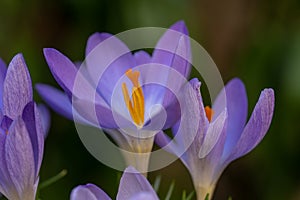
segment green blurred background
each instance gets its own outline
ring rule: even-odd
[[[274,117],[270,130],[262,142],[255,150],[245,157],[233,163],[225,170],[216,189],[215,199],[226,199],[230,194],[234,200],[241,199],[249,200],[258,199],[270,200],[279,199],[300,199],[300,125],[299,120],[300,106],[299,102],[300,98],[300,0],[273,1],[269,0],[232,0],[224,1],[208,0],[204,1],[190,0],[154,0],[150,1],[142,0],[87,0],[83,1],[73,0],[0,0],[0,56],[8,63],[13,56],[19,52],[23,53],[32,76],[33,83],[42,82],[57,86],[49,70],[42,53],[43,47],[54,47],[62,52],[74,61],[83,59],[86,41],[89,35],[95,32],[103,32],[118,33],[132,28],[149,26],[162,27],[166,28],[178,20],[183,19],[187,24],[191,37],[197,40],[210,54],[219,68],[226,82],[233,77],[239,76],[245,83],[249,98],[249,111],[252,111],[261,90],[266,87],[271,87],[275,89],[276,97],[276,105]],[[40,196],[42,200],[68,199],[72,188],[79,184],[91,182],[96,184],[105,190],[111,197],[116,197],[118,182],[121,173],[102,165],[87,152],[76,133],[73,123],[52,112],[52,126],[48,137],[46,141],[44,159],[40,175],[41,183],[66,168],[68,172],[66,177],[41,191]],[[162,170],[150,173],[149,178],[152,183],[158,174],[162,174],[162,185],[158,195],[163,199],[171,182],[175,180],[175,190],[171,199],[179,199],[183,189],[190,193],[193,189],[190,178],[186,170],[180,162],[176,162]],[[36,100],[41,101],[36,93]]]

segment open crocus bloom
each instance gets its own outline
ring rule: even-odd
[[[106,33],[95,33],[88,39],[86,50],[86,59],[80,68],[76,67],[69,59],[54,49],[45,49],[44,54],[51,71],[56,80],[63,89],[65,93],[46,85],[40,84],[36,87],[39,93],[42,97],[53,109],[67,118],[76,120],[81,123],[103,128],[121,147],[131,152],[144,153],[150,152],[152,148],[154,135],[162,129],[170,127],[177,121],[180,115],[180,108],[174,94],[167,89],[168,85],[177,85],[176,87],[179,91],[181,80],[173,75],[175,70],[180,77],[181,75],[183,81],[188,76],[190,69],[189,59],[190,57],[190,47],[187,30],[185,24],[181,21],[176,23],[161,37],[154,50],[152,57],[146,51],[139,51],[133,54],[124,43],[110,34]],[[154,109],[157,105],[161,105],[158,109]],[[138,170],[143,171],[143,169],[138,168]]]
[[[182,125],[176,124],[173,128],[173,133],[182,137],[177,140],[174,145],[169,146],[167,150],[175,154],[183,148],[188,150],[182,155],[178,155],[190,172],[197,194],[199,200],[203,200],[207,194],[211,197],[218,179],[223,171],[230,162],[248,153],[262,140],[268,129],[272,120],[274,105],[274,91],[271,89],[264,89],[261,94],[257,103],[247,124],[246,123],[248,106],[246,92],[244,85],[239,79],[234,79],[229,82],[217,97],[211,109],[203,106],[202,98],[200,92],[200,83],[196,78],[190,81],[193,87],[189,87],[188,90],[192,89],[195,91],[185,91],[186,98],[186,102],[189,106],[191,110],[198,110],[197,114],[200,114],[200,118],[196,116],[192,116],[197,112],[190,112],[190,115],[184,116],[188,119],[182,120]],[[192,134],[190,130],[197,124],[198,130],[191,145],[186,147],[184,142],[186,137]],[[156,142],[161,146],[167,145],[171,139],[161,132],[156,136]]]
[[[39,109],[33,101],[32,92],[32,88],[30,76],[24,60],[21,54],[17,54],[12,60],[7,70],[4,63],[0,61],[0,80],[1,84],[0,93],[0,152],[0,192],[6,197],[11,200],[35,200],[36,191],[39,180],[39,172],[43,156],[44,142],[44,137],[49,117],[45,108]],[[42,119],[43,115],[46,118]]]
[[[156,194],[148,180],[135,169],[132,167],[127,167],[122,176],[120,181],[118,193],[116,199],[119,200],[158,200],[157,194]],[[96,186],[92,184],[87,184],[85,185],[81,185],[74,188],[71,194],[71,200],[112,200],[106,193]]]

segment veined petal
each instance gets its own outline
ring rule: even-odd
[[[197,78],[193,79],[185,86],[186,88],[183,93],[182,108],[183,112],[181,116],[181,126],[180,124],[177,132],[182,133],[183,137],[184,145],[190,144],[190,141],[193,141],[194,146],[193,144],[192,148],[195,148],[196,153],[200,148],[195,146],[201,145],[207,129],[209,124],[205,113],[204,108],[200,91],[200,87],[201,83],[200,83]]]
[[[71,195],[70,200],[111,200],[111,198],[102,190],[95,185],[93,184],[88,184],[84,185],[80,185],[73,189]]]
[[[215,113],[214,118],[218,117],[219,114],[223,111],[226,105],[228,115],[227,126],[227,130],[228,134],[226,140],[223,155],[223,159],[226,159],[230,154],[238,141],[243,130],[246,122],[248,110],[248,104],[246,90],[244,85],[242,81],[237,78],[233,78],[230,82],[226,84],[225,88],[220,92],[213,105],[213,109]]]
[[[76,109],[80,116],[86,120],[91,124],[96,127],[99,127],[99,125],[103,128],[112,129],[119,128],[119,125],[115,122],[114,118],[118,118],[120,120],[124,119],[116,113],[114,115],[113,113],[110,109],[110,108],[97,104],[94,103],[96,102],[89,101],[87,100],[75,99],[73,103],[74,110],[75,109]]]
[[[116,199],[118,200],[129,199],[142,192],[146,192],[154,198],[152,199],[158,199],[158,198],[155,192],[150,184],[146,178],[135,169],[132,167],[127,167],[122,176],[120,182],[119,190]]]
[[[183,76],[187,77],[190,71],[189,59],[191,59],[190,50],[190,44],[188,36],[188,31],[184,22],[180,21],[170,27],[163,36],[162,36],[157,44],[153,53],[152,60],[154,63],[158,63],[173,67],[180,72]],[[180,58],[187,58],[180,61]]]
[[[6,74],[7,68],[5,63],[0,57],[0,97],[3,97],[3,85]],[[0,98],[0,108],[2,111],[3,107],[3,100],[4,99]]]
[[[34,102],[29,102],[25,107],[22,116],[23,121],[24,121],[30,138],[32,150],[33,150],[35,167],[35,177],[38,177],[39,172],[43,156],[44,144],[44,139],[45,131],[41,117],[38,109]]]
[[[188,77],[191,69],[190,60],[191,62],[190,42],[188,36],[188,32],[184,22],[180,21],[170,27],[166,32],[160,39],[155,48],[152,58],[152,62],[162,64],[168,66],[177,71],[184,77]],[[164,96],[163,105],[167,109],[168,116],[175,116],[179,114],[178,110],[176,110],[179,106],[174,103],[175,95],[170,91],[166,89]],[[172,74],[171,71],[169,75],[162,74],[160,75],[165,77],[165,82],[173,83],[173,88],[180,88],[184,83],[184,79],[181,80],[174,76],[174,71]],[[176,123],[173,120],[167,123],[170,125]],[[155,74],[155,76],[159,76],[159,74]],[[164,127],[167,128],[168,126]]]
[[[262,140],[270,126],[273,115],[275,98],[273,89],[264,89],[261,94],[248,123],[247,124],[232,154],[229,158],[229,162],[246,154],[252,150]]]
[[[15,188],[16,195],[12,190],[10,194],[4,194],[10,199],[10,195],[14,195],[14,199],[17,195],[20,200],[27,199],[25,200],[35,199],[35,190],[34,186],[36,178],[34,157],[34,153],[32,147],[32,143],[24,121],[19,116],[13,123],[10,128],[6,139],[5,146],[5,159],[9,175],[13,184],[11,189],[14,190]]]
[[[73,120],[72,107],[70,100],[66,94],[65,94],[61,91],[51,86],[44,84],[36,84],[35,87],[39,94],[48,105],[56,112],[62,115],[67,118]]]
[[[76,67],[68,58],[61,53],[55,49],[49,48],[45,48],[44,51],[44,56],[55,79],[68,95],[72,95],[71,94],[78,69]]]
[[[85,55],[88,56],[89,53],[102,42],[111,36],[110,34],[95,32],[97,33],[92,34],[88,39],[87,42]]]
[[[139,65],[148,64],[146,63],[151,63],[151,56],[145,51],[141,50],[136,52],[135,51],[134,55],[133,55],[136,61],[136,65],[138,66]]]
[[[227,112],[225,109],[218,117],[218,118],[211,123],[208,128],[203,141],[202,145],[200,146],[199,153],[198,155],[200,159],[204,158],[211,152],[214,147],[217,147],[217,145],[216,145],[220,138],[225,126],[227,119]],[[223,151],[223,146],[222,147],[218,147]]]
[[[9,174],[7,166],[7,162],[5,158],[6,151],[5,150],[5,144],[7,136],[5,132],[1,129],[0,130],[0,161],[1,159],[0,166],[0,192],[6,196],[9,197],[15,197],[16,200],[18,198],[18,194],[16,190],[15,189],[14,184],[11,179]],[[15,195],[17,196],[14,196]]]
[[[131,52],[125,44],[116,37],[110,34],[106,33],[97,33],[92,35],[88,42],[87,49],[88,54],[85,60],[87,65],[87,69],[92,80],[92,82],[98,85],[97,90],[100,95],[104,98],[109,106],[111,101],[111,96],[113,93],[114,88],[118,80],[124,75],[127,70],[136,66],[134,57]]]
[[[98,94],[96,93],[95,92],[95,88],[87,79],[86,81],[85,75],[80,72],[76,67],[68,58],[58,51],[54,49],[50,48],[45,48],[44,51],[44,55],[51,71],[51,72],[58,83],[71,99],[72,95],[78,98],[87,98],[91,97],[92,94],[94,96]]]
[[[50,112],[46,106],[42,104],[38,104],[38,107],[42,121],[44,130],[44,138],[46,138],[48,134],[49,128],[50,130],[51,119]]]
[[[89,122],[82,117],[78,113],[74,108],[72,111],[72,107],[71,102],[67,95],[61,91],[51,86],[43,84],[36,84],[36,89],[40,95],[49,106],[56,112],[60,114],[70,120],[74,120],[75,115],[75,121],[84,124],[90,124]],[[74,111],[74,117],[73,113]]]
[[[17,118],[17,116],[21,115],[23,110],[25,106],[28,102],[32,101],[32,88],[31,79],[26,65],[22,54],[17,54],[12,60],[8,68],[4,82],[3,101],[3,114],[8,116],[13,119]]]
[[[226,139],[227,130],[227,122],[228,116],[226,108],[219,116],[214,123],[218,123],[213,126],[213,131],[218,131],[217,138],[216,141],[214,140],[216,137],[212,136],[212,141],[206,140],[205,142],[213,142],[211,143],[215,145],[213,147],[209,153],[209,149],[212,147],[208,144],[203,150],[200,150],[199,155],[200,160],[199,161],[201,164],[197,168],[201,167],[201,171],[200,173],[196,171],[197,172],[191,173],[193,174],[197,174],[197,179],[199,179],[193,182],[198,182],[198,184],[205,186],[205,187],[215,185],[218,179],[226,165],[223,164],[221,159],[222,157],[223,152]],[[212,133],[208,132],[207,131],[207,136]],[[204,154],[208,152],[207,156]],[[208,149],[204,149],[207,147],[208,147]]]
[[[129,200],[157,200],[158,198],[152,194],[148,192],[141,192],[131,197]]]

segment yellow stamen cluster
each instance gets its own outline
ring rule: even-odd
[[[126,83],[122,83],[122,90],[125,103],[128,110],[135,125],[139,127],[143,126],[144,122],[144,97],[142,87],[141,88],[138,78],[139,80],[140,73],[137,71],[133,71],[130,69],[126,72],[126,76],[129,78],[133,85],[132,91],[131,98],[130,98],[128,90]]]

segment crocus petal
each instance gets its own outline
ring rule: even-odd
[[[99,33],[97,32],[93,34],[88,38],[87,42],[85,55],[88,56],[88,55],[94,48],[106,39],[110,37],[112,35],[104,33]]]
[[[48,85],[42,84],[36,84],[35,87],[39,94],[50,107],[56,112],[62,115],[67,118],[72,120],[73,118],[72,110],[72,106],[70,101],[67,95],[59,90],[55,88]]]
[[[228,114],[227,127],[227,131],[228,133],[224,149],[223,158],[226,159],[230,154],[232,150],[235,146],[244,128],[246,122],[248,110],[248,106],[246,90],[244,85],[242,81],[238,78],[234,78],[228,83],[218,96],[215,101],[213,105],[213,109],[215,113],[213,118],[215,118],[223,111],[226,105]]]
[[[154,197],[151,193],[147,192],[142,192],[140,193],[139,193],[131,197],[129,200],[157,200],[157,197]]]
[[[75,117],[75,121],[84,124],[90,124],[89,122],[79,115],[77,111],[73,109],[70,101],[67,95],[59,90],[55,88],[48,85],[42,84],[36,84],[36,89],[40,95],[54,111],[60,114],[68,119],[73,120],[74,120]]]
[[[125,73],[128,69],[136,66],[134,58],[127,46],[121,41],[116,37],[110,34],[106,33],[98,33],[94,34],[88,43],[87,49],[91,52],[86,56],[86,62],[88,71],[93,83],[98,83],[98,87],[97,90],[106,101],[109,105],[111,101],[111,96],[113,93],[114,88],[117,82]],[[90,51],[91,48],[94,51]]]
[[[184,22],[183,21],[179,21],[170,27],[170,29],[166,31],[166,33],[162,36],[157,44],[153,53],[152,60],[154,63],[158,63],[173,67],[180,72],[183,76],[187,77],[189,73],[190,69],[190,67],[187,61],[190,59],[190,46],[188,37],[188,31]],[[180,64],[183,64],[179,60],[179,56],[175,54],[178,54],[187,59],[183,65]]]
[[[12,194],[4,194],[10,199],[10,195],[18,196],[17,200],[18,199],[22,199],[30,200],[35,199],[35,190],[34,186],[36,177],[35,169],[34,154],[31,141],[30,136],[26,128],[26,126],[22,118],[17,118],[10,127],[5,144],[5,161],[7,166],[8,172],[14,187],[15,191],[11,191]],[[14,194],[16,191],[18,195]]]
[[[49,130],[50,129],[51,119],[50,112],[46,106],[42,104],[38,104],[38,108],[40,113],[43,125],[44,131],[44,138],[46,138]]]
[[[121,120],[124,119],[116,113],[115,112],[115,116],[112,111],[107,107],[103,106],[87,100],[75,99],[73,103],[73,107],[77,110],[80,115],[81,116],[91,124],[94,126],[99,127],[106,128],[110,129],[111,128],[118,128],[119,126],[120,125],[116,123],[114,119],[115,117]]]
[[[13,121],[12,119],[7,116],[3,116],[1,123],[1,127],[4,131],[8,131],[8,130],[11,125]]]
[[[273,115],[275,98],[273,89],[266,89],[263,90],[255,107],[249,121],[246,126],[232,154],[229,159],[230,161],[240,157],[246,154],[252,150],[262,140],[270,126]]]
[[[58,51],[54,49],[50,48],[45,48],[44,51],[44,56],[55,79],[59,84],[69,95],[71,91],[72,91],[75,78],[78,70],[74,64],[65,56]]]
[[[3,95],[3,85],[6,74],[7,69],[6,66],[6,65],[2,59],[0,57],[0,97],[4,96]],[[0,108],[2,111],[3,100],[4,99],[0,98]]]
[[[42,160],[43,156],[44,144],[44,139],[45,131],[41,117],[38,109],[34,102],[29,102],[25,107],[22,116],[23,120],[25,123],[27,128],[31,143],[32,151],[33,149],[35,168],[35,177],[38,177],[38,175]]]
[[[11,192],[11,194],[12,197],[15,193],[17,199],[18,195],[16,191],[12,193],[11,190],[14,189],[14,185],[12,182],[8,172],[7,163],[5,159],[5,151],[6,133],[1,128],[0,131],[0,160],[1,158],[0,167],[0,192],[5,195],[8,196]]]
[[[227,118],[227,111],[225,110],[219,115],[217,119],[210,124],[205,135],[202,145],[200,147],[198,156],[201,159],[207,156],[212,150],[216,145],[219,140],[220,137],[225,126]],[[219,148],[223,150],[223,146],[219,146]]]
[[[220,133],[216,133],[217,137],[211,136],[212,140],[211,141],[207,140],[204,142],[210,142],[215,145],[213,147],[210,151],[211,145],[206,145],[201,147],[199,154],[200,161],[201,165],[198,165],[198,170],[200,166],[202,167],[202,173],[197,172],[197,171],[192,174],[198,174],[198,180],[195,182],[201,183],[204,185],[208,184],[211,185],[217,184],[216,183],[223,170],[225,166],[226,165],[222,165],[221,160],[226,139],[227,130],[227,124],[228,116],[226,108],[219,116],[216,120],[212,131],[217,131]],[[210,134],[215,135],[211,132],[207,132],[207,137],[209,133]],[[205,153],[206,153],[209,152],[206,156],[204,157]],[[214,139],[217,138],[217,140]]]
[[[152,58],[152,62],[161,64],[169,66],[173,69],[177,70],[182,76],[186,77],[189,75],[191,67],[190,62],[189,64],[191,58],[189,37],[187,37],[188,33],[187,29],[183,21],[179,21],[172,26],[166,32],[160,39],[155,48]],[[167,90],[165,91],[163,105],[166,109],[172,103],[174,103],[175,95],[171,91]],[[174,80],[173,75],[166,76],[165,74],[161,73],[161,76],[165,76],[165,82],[169,82],[176,86],[174,88],[179,88],[184,82],[178,80]],[[167,109],[167,116],[176,116],[179,112],[179,105],[172,105],[169,107],[173,109]],[[167,127],[176,122],[172,121],[169,121],[171,118],[168,117],[168,121],[164,128],[169,128]],[[155,73],[155,76],[159,76],[160,74]]]
[[[136,61],[136,65],[139,66],[137,65],[142,65],[148,63],[152,62],[151,61],[151,57],[146,51],[140,50],[142,51],[138,51],[134,53],[134,57]]]
[[[95,185],[93,184],[89,184],[85,185],[80,185],[73,189],[71,195],[70,200],[111,200],[111,198],[103,191]]]
[[[178,156],[179,158],[183,152],[184,151],[179,151],[181,150],[181,146],[180,145],[176,145],[176,143],[172,142],[171,138],[162,131],[159,131],[155,136],[155,142],[158,146],[162,148],[168,152]]]
[[[197,144],[201,145],[206,131],[209,123],[206,117],[200,91],[200,86],[201,84],[198,79],[194,78],[189,83],[191,84],[186,86],[187,87],[183,93],[182,109],[184,113],[181,115],[182,124],[179,128],[178,132],[184,133],[184,140],[188,140],[185,142],[190,143],[190,141],[194,141],[195,144]]]
[[[128,167],[124,172],[122,177],[121,177],[119,189],[116,199],[119,200],[129,199],[142,192],[148,192],[153,198],[154,199],[158,199],[158,198],[155,192],[150,184],[144,176],[140,174],[137,170],[132,167]]]
[[[13,119],[22,114],[23,109],[28,102],[32,101],[32,86],[30,76],[22,54],[17,54],[12,60],[9,65],[4,83],[3,100],[3,108],[4,112],[3,114],[8,116]]]
[[[79,72],[75,65],[68,58],[58,51],[54,49],[50,48],[45,48],[44,51],[44,55],[51,71],[51,72],[56,80],[59,84],[64,90],[71,99],[72,95],[78,98],[89,98],[91,94],[95,94],[95,87],[93,87],[89,81],[87,81],[83,74]]]

